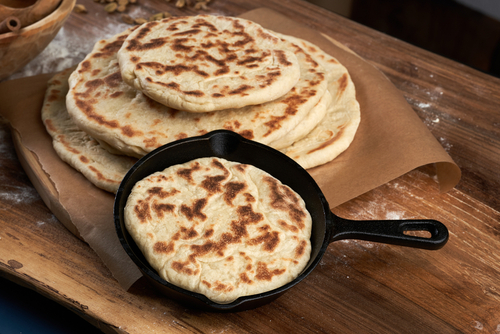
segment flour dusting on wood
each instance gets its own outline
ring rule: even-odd
[[[35,189],[31,187],[27,186],[8,186],[10,185],[5,186],[1,185],[0,188],[0,199],[12,205],[26,204],[30,204],[38,200],[39,196]]]
[[[63,26],[55,37],[44,50],[21,70],[10,76],[8,80],[48,73],[58,72],[75,65],[82,61],[85,57],[92,49],[95,43],[99,40],[109,38],[131,27],[123,23],[118,23],[110,18],[107,18],[107,25],[105,29],[94,27],[86,27],[86,37],[82,39],[82,36],[67,29]]]
[[[11,175],[0,174],[0,198],[4,203],[9,205],[30,204],[39,199],[39,196],[35,189],[27,185],[19,184],[13,184]],[[10,138],[10,132],[7,130],[3,120],[0,120],[0,164],[7,164],[9,160],[16,160],[17,158],[13,149],[12,148]],[[0,207],[0,210],[9,209]]]
[[[3,160],[7,160],[16,158],[13,150],[11,145],[10,144],[10,132],[7,131],[7,121],[0,117],[0,161]]]

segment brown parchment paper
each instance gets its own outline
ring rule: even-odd
[[[259,23],[269,29],[308,40],[339,60],[349,70],[356,88],[357,98],[361,107],[361,122],[354,141],[349,148],[332,162],[309,170],[321,189],[332,208],[398,177],[418,167],[429,164],[435,164],[441,191],[448,191],[457,184],[461,176],[460,169],[432,135],[406,101],[403,96],[380,71],[349,50],[328,38],[269,9],[256,9],[241,16]],[[142,275],[123,250],[115,233],[113,218],[114,195],[96,188],[78,172],[60,160],[52,147],[52,142],[41,121],[40,113],[47,82],[51,74],[37,76],[0,83],[0,112],[11,124],[21,163],[44,201],[56,216],[68,229],[87,242],[101,258],[124,289],[128,289]],[[30,153],[35,158],[29,159]]]

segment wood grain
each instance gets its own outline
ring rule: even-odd
[[[463,177],[456,189],[444,194],[439,193],[432,168],[420,168],[333,209],[334,213],[344,218],[370,220],[380,219],[432,218],[444,222],[450,230],[450,241],[440,251],[428,251],[352,240],[336,242],[330,245],[320,264],[309,277],[274,302],[254,310],[229,314],[207,313],[187,308],[161,297],[152,288],[138,282],[129,293],[121,289],[97,255],[56,220],[30,182],[17,159],[7,124],[0,123],[1,150],[0,163],[0,275],[31,288],[73,310],[106,333],[172,332],[177,333],[212,332],[239,333],[245,332],[346,333],[494,333],[500,332],[500,218],[499,179],[497,170],[500,163],[500,80],[377,32],[310,4],[300,1],[215,1],[211,5],[213,12],[237,15],[254,8],[269,7],[336,39],[378,67],[402,92],[415,111],[462,169]],[[93,27],[106,28],[105,13],[88,15],[73,13],[64,26],[69,31],[79,31],[82,36]],[[195,11],[176,9],[172,3],[152,1],[140,5],[150,12],[167,10],[174,14],[193,13]],[[91,0],[83,0],[90,13],[103,9]]]

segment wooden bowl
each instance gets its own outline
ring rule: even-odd
[[[62,26],[71,12],[75,4],[76,0],[61,0],[59,6],[51,13],[42,19],[15,32],[11,32],[0,34],[0,80],[4,79],[23,67],[44,50],[47,45],[51,42]]]
[[[61,1],[62,0],[0,0],[0,21],[4,21],[7,17],[15,17],[19,20],[21,27],[25,27],[37,22],[51,13],[57,8]]]

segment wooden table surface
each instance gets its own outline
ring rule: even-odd
[[[299,0],[212,0],[208,12],[236,16],[254,8],[268,7],[336,39],[377,67],[393,82],[429,129],[463,171],[462,179],[456,188],[444,194],[439,193],[432,167],[422,167],[331,210],[337,215],[352,219],[386,219],[431,218],[444,222],[450,232],[450,240],[442,250],[430,251],[353,240],[336,242],[330,245],[320,264],[309,277],[272,303],[250,311],[226,314],[201,312],[181,306],[158,295],[147,285],[138,286],[127,292],[123,290],[100,259],[89,246],[71,234],[46,207],[20,166],[6,122],[0,122],[0,275],[28,287],[74,311],[106,333],[150,333],[175,332],[240,333],[244,332],[331,333],[500,333],[500,176],[500,80],[382,34],[313,5]],[[98,39],[100,32],[109,34],[112,25],[121,22],[119,16],[105,13],[102,5],[91,0],[79,0],[88,10],[87,14],[73,13],[64,26],[65,36],[79,36],[81,41],[72,40],[67,43],[86,45],[86,38]],[[139,0],[140,12],[149,13],[167,11],[175,15],[199,13],[192,8],[177,9],[174,2]]]

